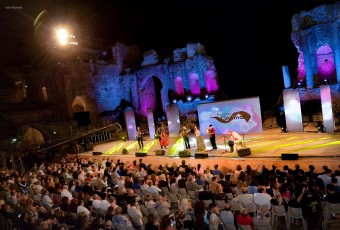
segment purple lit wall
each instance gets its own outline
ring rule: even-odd
[[[146,83],[141,92],[141,113],[146,116],[147,114],[147,109],[151,109],[153,112],[157,107],[157,102],[155,96],[155,86],[152,78],[149,78],[149,79]]]
[[[298,65],[297,70],[298,72],[297,81],[302,83],[305,82],[306,75],[304,61],[303,57],[303,53],[299,53],[298,60]]]
[[[183,96],[184,94],[184,89],[183,82],[182,78],[178,76],[177,78],[176,76],[175,83],[175,89],[176,93],[180,96]]]
[[[215,71],[211,70],[208,70],[205,75],[205,81],[207,92],[210,94],[217,91],[218,90],[218,86],[216,78],[216,74]]]
[[[200,94],[200,89],[199,78],[197,74],[196,73],[192,73],[191,75],[190,73],[189,79],[189,83],[192,96],[199,96]]]
[[[335,67],[334,63],[333,50],[328,46],[321,46],[317,51],[316,55],[317,59],[318,67],[318,74],[321,81],[326,82],[324,81],[331,82],[336,82],[335,79]]]

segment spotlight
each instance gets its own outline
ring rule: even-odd
[[[54,130],[53,134],[56,135],[56,132]]]
[[[326,79],[324,79],[324,84],[328,84],[328,80]]]
[[[209,97],[208,93],[207,95],[206,93],[205,98],[208,99]]]
[[[189,95],[187,98],[187,101],[191,101],[192,99],[191,95],[190,97]]]
[[[281,127],[281,131],[282,133],[286,133],[287,131],[288,130],[284,127]]]
[[[174,100],[172,101],[174,104],[178,102],[177,101],[176,99],[172,99]]]

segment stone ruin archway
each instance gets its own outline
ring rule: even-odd
[[[148,78],[142,86],[141,91],[140,98],[141,108],[141,112],[143,116],[147,116],[147,109],[151,108],[154,113],[155,118],[162,116],[163,112],[163,98],[162,94],[163,84],[160,79],[156,76],[151,76],[153,77]]]

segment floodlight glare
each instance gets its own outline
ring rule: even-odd
[[[69,34],[67,30],[62,28],[58,29],[56,33],[58,42],[59,42],[59,44],[63,46],[67,44],[68,42]]]

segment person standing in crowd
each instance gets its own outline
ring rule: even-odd
[[[140,128],[141,127],[137,127],[137,131],[136,136],[138,142],[139,148],[139,149],[143,149],[144,145],[143,147],[143,134]]]
[[[167,146],[168,144],[169,146],[169,142],[167,133],[166,133],[164,128],[162,128],[161,131],[160,137],[160,141],[161,149],[163,149],[163,146],[166,150]]]
[[[209,133],[210,140],[213,150],[216,150],[217,149],[216,140],[216,131],[212,124],[210,124],[208,129]]]
[[[197,144],[197,151],[204,151],[206,148],[203,137],[202,138],[201,133],[198,127],[196,125],[195,128],[195,132]]]
[[[188,137],[189,131],[189,129],[188,131],[186,125],[183,125],[181,130],[180,132],[180,136],[183,138],[185,146],[186,149],[190,149],[189,136]]]

